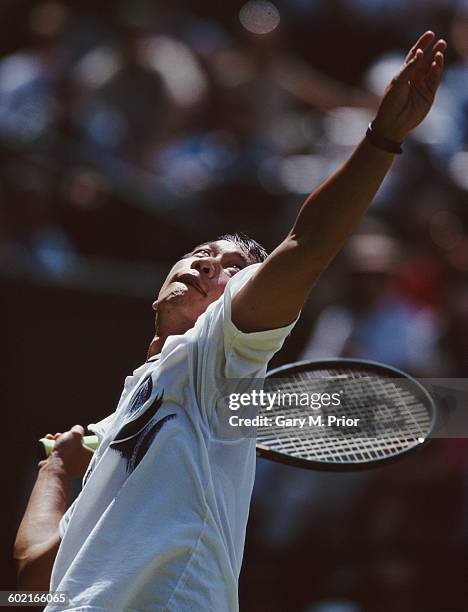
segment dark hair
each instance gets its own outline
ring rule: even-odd
[[[216,238],[217,241],[222,240],[230,241],[241,247],[249,256],[253,263],[261,263],[267,258],[268,254],[265,248],[256,241],[243,232],[237,232],[233,233],[229,233],[221,235]]]

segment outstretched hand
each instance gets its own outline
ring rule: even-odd
[[[422,122],[431,108],[440,82],[444,63],[444,55],[447,45],[445,41],[440,39],[433,45],[431,50],[428,49],[435,38],[434,32],[427,31],[418,40],[409,52],[401,70],[392,80],[387,88],[374,121],[375,130],[380,134],[390,140],[397,142],[401,142],[409,132]]]

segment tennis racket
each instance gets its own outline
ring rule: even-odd
[[[319,361],[294,363],[271,370],[266,377],[263,390],[271,399],[259,409],[260,424],[257,428],[257,455],[273,461],[310,469],[327,470],[352,470],[373,467],[402,457],[426,443],[434,429],[436,421],[436,408],[434,400],[422,385],[412,377],[395,368],[371,361],[344,359],[334,359]],[[54,441],[44,438],[39,441],[43,456],[48,456],[53,450]],[[97,436],[84,436],[83,443],[93,449],[97,448],[98,440]]]
[[[257,428],[257,454],[268,459],[304,468],[326,470],[352,470],[380,465],[404,456],[427,442],[436,425],[436,406],[432,397],[418,381],[398,369],[370,361],[346,359],[334,359],[321,361],[293,363],[270,371],[265,380],[264,391],[278,394],[278,402],[270,409],[262,408],[259,413],[269,419],[269,425]],[[285,426],[285,419],[304,419],[291,426]],[[282,394],[296,394],[291,401],[282,401]],[[316,400],[313,408],[305,401],[308,395]],[[304,427],[299,426],[305,420]]]

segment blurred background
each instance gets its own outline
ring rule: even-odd
[[[464,378],[468,375],[468,2],[452,0],[288,0],[239,2],[206,0],[51,1],[1,0],[0,9],[0,261],[2,364],[2,406],[6,422],[3,476],[6,502],[2,510],[2,589],[16,588],[10,549],[36,475],[35,442],[42,435],[99,420],[114,410],[124,377],[142,362],[153,330],[152,301],[170,265],[195,244],[225,232],[243,230],[271,249],[285,236],[304,197],[341,164],[362,137],[385,87],[419,33],[430,28],[449,42],[444,78],[432,114],[409,138],[362,225],[314,289],[297,328],[272,366],[295,360],[341,356],[377,359],[419,376]],[[240,588],[241,611],[254,612],[468,612],[468,447],[464,440],[438,440],[396,465],[351,475],[310,472],[259,461]]]

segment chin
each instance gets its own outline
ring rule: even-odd
[[[159,309],[162,311],[171,312],[173,316],[180,317],[188,321],[195,323],[199,316],[205,312],[211,302],[201,296],[196,295],[191,295],[189,291],[180,290],[178,288],[171,291],[159,301]]]
[[[189,292],[187,287],[181,284],[175,284],[170,287],[166,295],[158,300],[161,302],[172,303],[182,303],[190,300]]]

